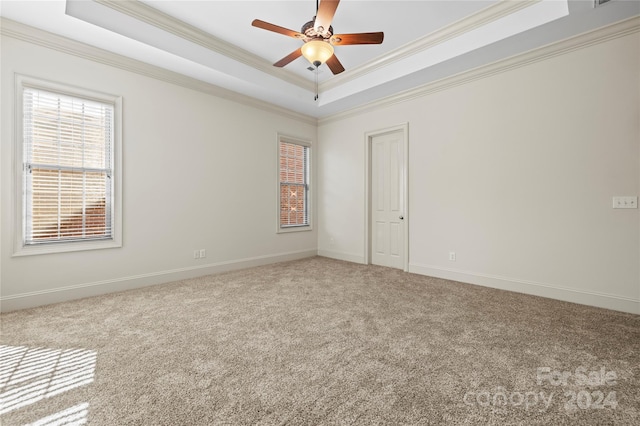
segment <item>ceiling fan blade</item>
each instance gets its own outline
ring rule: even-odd
[[[384,32],[372,32],[370,33],[339,34],[337,34],[332,36],[330,40],[331,44],[336,45],[351,45],[374,44],[382,44],[384,37]]]
[[[343,66],[338,59],[334,53],[326,62],[327,66],[328,66],[334,75],[338,74],[346,70],[344,68]]]
[[[302,39],[304,35],[298,32],[273,24],[257,19],[252,21],[252,26],[274,32],[285,35],[290,37]]]
[[[299,48],[272,65],[279,67],[283,67],[299,57],[303,55],[302,54],[301,48]]]
[[[317,12],[314,27],[317,31],[321,33],[329,29],[340,0],[321,0]],[[323,31],[319,31],[319,27],[323,27]]]

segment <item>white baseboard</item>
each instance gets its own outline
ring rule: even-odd
[[[318,250],[316,255],[334,259],[363,264],[365,263],[364,256],[356,254],[352,254],[346,253],[327,250]]]
[[[29,308],[121,291],[154,285],[191,278],[274,263],[312,257],[317,255],[316,248],[305,250],[274,254],[242,259],[231,260],[203,265],[155,272],[101,281],[32,292],[0,297],[0,312],[6,312]]]
[[[636,314],[640,314],[640,300],[603,293],[580,290],[535,282],[471,272],[450,269],[433,266],[415,264],[411,263],[408,272],[440,278],[499,289],[517,292],[581,304]]]

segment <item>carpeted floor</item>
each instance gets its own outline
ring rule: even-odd
[[[256,424],[526,424],[627,425],[640,424],[640,316],[616,312],[410,274],[381,267],[359,265],[316,257],[21,311],[1,315],[0,382],[2,425],[34,423],[40,425],[76,424],[107,425],[136,424],[163,425]]]

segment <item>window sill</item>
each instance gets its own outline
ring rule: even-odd
[[[19,247],[14,250],[13,257],[50,254],[55,253],[59,253],[83,251],[102,249],[115,248],[122,247],[122,242],[112,239],[107,240],[91,241],[79,241],[60,243],[46,243],[34,245],[23,246]]]
[[[306,225],[302,226],[298,226],[282,227],[278,227],[277,232],[279,234],[284,234],[288,233],[299,232],[312,231],[312,229],[311,225]]]

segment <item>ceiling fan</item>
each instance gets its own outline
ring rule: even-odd
[[[321,0],[318,6],[318,0],[316,0],[316,16],[310,21],[304,24],[299,32],[257,19],[252,22],[252,26],[281,34],[304,41],[303,45],[272,65],[279,67],[283,67],[299,57],[304,56],[317,68],[325,62],[333,74],[338,74],[346,70],[335,55],[333,46],[372,44],[381,44],[385,34],[381,32],[343,34],[334,34],[331,24],[340,0]]]

